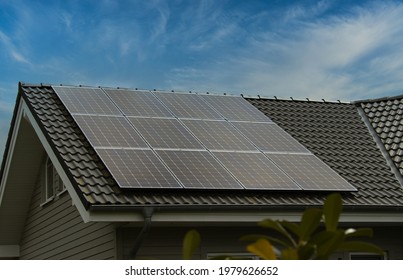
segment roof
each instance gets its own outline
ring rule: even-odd
[[[360,103],[361,106],[365,112],[371,124],[384,146],[390,157],[401,174],[403,175],[403,96],[398,96],[396,97],[389,97],[381,99],[364,101]]]
[[[283,208],[321,205],[327,193],[321,192],[265,191],[241,190],[140,190],[120,189],[101,161],[55,93],[51,86],[22,84],[18,94],[23,98],[74,187],[80,199],[86,207],[109,205],[134,207],[139,206],[179,207],[178,206],[209,207],[279,207]],[[388,166],[386,161],[357,111],[356,104],[339,103],[247,98],[248,101],[263,112],[338,173],[357,188],[358,192],[343,193],[344,206],[357,208],[378,207],[403,207],[403,192],[401,187]]]

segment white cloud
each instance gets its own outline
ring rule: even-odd
[[[287,9],[285,13],[284,20],[284,21],[288,22],[286,21],[302,20],[307,18],[311,18],[319,15],[326,11],[331,5],[331,1],[321,0],[323,1],[319,1],[313,5],[294,5]]]
[[[247,47],[237,52],[235,56],[226,56],[210,64],[208,68],[204,66],[195,70],[204,81],[192,81],[178,69],[173,72],[170,81],[176,81],[171,87],[190,87],[194,84],[208,85],[213,89],[220,91],[231,91],[237,93],[247,92],[252,94],[304,98],[337,100],[335,99],[352,100],[370,97],[378,97],[403,91],[403,60],[402,56],[403,44],[403,5],[390,3],[355,8],[348,15],[327,17],[314,21],[310,19],[304,22],[299,20],[297,25],[287,26],[287,34],[268,32],[254,37],[259,39],[251,40]],[[282,31],[286,29],[284,25]]]
[[[10,50],[10,53],[13,58],[18,62],[29,64],[30,63],[23,55],[19,53],[15,50]]]
[[[3,45],[6,52],[7,53],[8,53],[10,57],[16,61],[21,63],[30,64],[29,60],[22,54],[14,44],[12,41],[12,39],[0,30],[0,42]]]

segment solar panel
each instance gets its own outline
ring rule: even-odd
[[[206,104],[200,96],[193,94],[166,93],[165,93],[158,92],[160,93],[154,93],[173,113],[173,114],[179,118],[209,119],[223,119],[221,116]]]
[[[121,89],[105,89],[105,91],[110,97],[119,107],[125,115],[130,116],[155,117],[172,117],[172,115],[164,106],[151,92],[147,91],[119,90]]]
[[[161,150],[156,152],[179,179],[185,188],[194,189],[242,189],[242,187],[207,151],[165,151]]]
[[[102,116],[80,115],[74,115],[73,117],[87,138],[94,147],[118,147],[141,148],[148,148],[147,144],[143,141],[141,137],[135,130],[126,118],[117,116]]]
[[[271,159],[291,177],[305,190],[324,191],[355,191],[356,189],[332,169],[316,157],[313,155],[304,155],[302,154],[298,155],[270,154],[266,155]]]
[[[257,149],[240,133],[227,121],[216,121],[194,120],[183,120],[183,122],[190,130],[208,149],[213,150],[233,150],[248,151],[252,150],[257,151]]]
[[[111,149],[96,149],[98,154],[121,188],[181,188],[181,186],[173,176],[161,162],[155,154],[150,150]]]
[[[232,96],[205,95],[200,95],[204,100],[218,112],[223,115],[225,119],[235,121],[240,121],[263,122],[271,122],[270,118],[269,118],[242,97]]]
[[[230,189],[271,190],[349,191],[357,190],[329,167],[313,155],[302,145],[252,105],[241,97],[171,93],[74,87],[54,87],[55,91],[120,187],[125,188],[133,188],[170,189],[175,188],[230,190]]]
[[[214,152],[214,154],[224,165],[243,185],[247,189],[260,189],[283,190],[301,190],[301,188],[296,184],[282,171],[261,153],[244,153],[222,152]]]
[[[138,130],[143,136],[150,145],[154,148],[179,149],[203,149],[203,147],[187,130],[177,119],[167,119],[145,118],[137,118],[129,117],[129,119]]]
[[[102,90],[98,88],[70,87],[60,87],[54,86],[53,88],[58,96],[71,114],[88,114],[111,115],[122,115],[118,109]]]
[[[307,149],[281,128],[273,123],[255,123],[233,122],[232,124],[244,134],[251,141],[261,150],[265,152],[283,152],[306,153],[311,153]]]

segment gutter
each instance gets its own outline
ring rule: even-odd
[[[144,240],[148,234],[151,228],[152,220],[152,216],[154,212],[154,208],[150,207],[144,207],[143,210],[144,223],[142,228],[135,241],[134,242],[133,246],[129,254],[129,259],[135,259],[138,252]]]
[[[164,211],[198,211],[208,212],[225,210],[228,211],[260,211],[264,210],[285,211],[285,212],[292,211],[303,211],[307,208],[323,208],[323,202],[322,204],[302,205],[224,205],[184,205],[180,204],[176,205],[169,205],[151,204],[146,207],[152,208],[153,212]],[[394,205],[349,205],[343,204],[343,210],[351,210],[355,212],[363,211],[364,212],[372,210],[372,211],[387,212],[393,211],[401,212],[403,209],[403,205],[398,204]],[[111,211],[116,212],[128,212],[137,211],[145,206],[142,205],[92,205],[89,210],[95,212]]]

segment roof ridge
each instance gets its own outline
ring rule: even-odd
[[[395,96],[389,96],[377,98],[356,100],[349,101],[341,100],[327,100],[323,98],[319,100],[315,99],[311,99],[307,97],[305,99],[289,97],[268,96],[258,94],[238,93],[233,93],[223,92],[221,93],[205,91],[180,90],[170,89],[171,90],[163,89],[149,89],[134,87],[122,87],[118,86],[114,87],[97,85],[99,86],[87,85],[68,84],[36,83],[30,83],[20,82],[21,86],[32,87],[39,86],[43,87],[60,86],[72,87],[93,88],[113,89],[132,90],[137,90],[155,92],[170,92],[188,94],[204,94],[219,95],[240,96],[244,98],[256,99],[275,100],[285,101],[308,102],[322,103],[345,104],[356,104],[375,102],[392,100],[399,99],[403,99],[403,94]]]
[[[363,103],[369,103],[373,102],[386,101],[398,99],[403,99],[403,94],[399,94],[401,95],[391,96],[389,96],[377,98],[369,99],[357,100],[353,102],[354,104]]]
[[[323,99],[319,100],[307,98],[303,99],[296,98],[290,97],[289,98],[273,96],[263,96],[259,95],[255,96],[247,96],[243,95],[244,98],[257,99],[271,100],[286,101],[304,102],[323,103],[327,103],[346,104],[350,104],[354,103],[352,101],[336,100],[327,100]]]
[[[114,87],[97,85],[99,86],[84,85],[62,84],[63,83],[58,84],[54,84],[50,83],[46,84],[42,83],[39,84],[31,83],[20,82],[22,86],[26,86],[30,87],[35,86],[59,86],[74,87],[91,88],[112,89],[131,90],[135,90],[155,92],[167,92],[187,94],[203,94],[224,96],[228,95],[229,96],[239,96],[244,98],[263,99],[275,100],[294,101],[310,102],[329,103],[345,103],[350,104],[350,101],[334,100],[326,100],[324,99],[318,100],[306,98],[307,99],[300,99],[291,97],[289,98],[273,96],[263,96],[258,94],[254,95],[247,94],[243,93],[237,93],[239,94],[224,92],[221,93],[205,91],[207,92],[199,91],[192,91],[178,90],[170,89],[172,90],[160,89],[149,89],[134,87],[136,88],[128,87],[122,87],[118,86]]]

